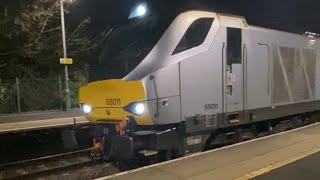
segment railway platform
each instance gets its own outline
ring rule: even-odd
[[[295,162],[274,170],[269,173],[264,174],[253,179],[256,180],[271,180],[269,179],[280,180],[286,179],[295,180],[308,180],[319,179],[320,177],[320,173],[319,169],[320,163],[320,153],[318,152]]]
[[[46,119],[61,118],[72,117],[81,116],[81,112],[80,109],[73,109],[67,112],[63,111],[45,111],[33,112],[27,113],[29,112],[24,113],[6,114],[0,114],[0,123],[20,122],[25,121],[43,120]]]
[[[285,132],[245,142],[201,153],[194,154],[178,159],[126,172],[102,178],[100,180],[108,179],[119,180],[123,180],[127,179],[134,180],[148,179],[157,180],[209,180],[213,179],[218,180],[225,180],[232,179],[239,180],[254,179],[258,180],[273,179],[320,179],[320,173],[319,169],[320,165],[320,124],[316,123],[308,126]]]
[[[89,123],[81,113],[80,110],[72,110],[74,111],[66,112],[56,111],[46,112],[30,113],[18,114],[4,115],[0,115],[0,134],[26,131],[37,130],[49,128],[55,128],[73,125],[74,124],[83,125]]]

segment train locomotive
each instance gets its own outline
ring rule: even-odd
[[[168,159],[183,156],[188,153],[198,152],[219,141],[226,141],[230,138],[239,137],[243,139],[249,139],[265,128],[269,131],[289,128],[300,124],[309,118],[311,114],[320,110],[320,65],[319,42],[316,38],[248,25],[243,17],[204,11],[186,11],[176,16],[166,18],[150,16],[133,20],[129,24],[115,28],[110,34],[107,43],[107,47],[100,57],[101,61],[93,72],[95,78],[85,86],[80,88],[80,105],[87,119],[96,125],[93,151],[94,156],[107,159],[126,160],[160,155]],[[109,70],[123,73],[116,77]],[[117,63],[119,68],[113,69],[111,62]]]

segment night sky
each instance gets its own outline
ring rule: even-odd
[[[147,0],[147,3],[153,3],[160,9],[166,10],[169,9],[179,11],[183,11],[189,9],[209,10],[219,12],[230,13],[243,16],[246,18],[249,24],[275,29],[298,33],[309,31],[320,33],[320,0],[254,0]],[[69,14],[68,22],[72,25],[75,22],[84,17],[89,16],[92,18],[92,23],[88,30],[91,33],[97,33],[106,30],[123,21],[127,18],[133,6],[140,2],[136,0],[73,0],[75,1]]]

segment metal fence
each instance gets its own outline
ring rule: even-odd
[[[54,110],[65,110],[65,84],[60,77],[56,79],[19,79],[17,78],[13,80],[1,80],[0,85],[0,114],[14,113],[29,112],[39,111]],[[79,108],[79,88],[86,83],[73,80],[70,80],[69,83],[70,88],[71,104],[71,108]]]

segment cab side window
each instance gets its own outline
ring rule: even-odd
[[[228,65],[235,64],[241,64],[242,48],[242,30],[237,28],[232,28],[228,27],[227,30],[227,63]]]
[[[202,44],[205,40],[211,27],[214,20],[214,18],[200,18],[193,22],[185,33],[184,35],[175,49],[172,54],[173,55],[184,51],[198,46]]]

